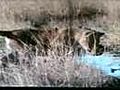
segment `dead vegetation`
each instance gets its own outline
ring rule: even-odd
[[[75,27],[83,26],[94,29],[94,30],[99,31],[105,32],[107,34],[107,38],[104,39],[102,44],[104,44],[108,47],[113,45],[120,44],[119,39],[120,32],[119,31],[119,14],[120,2],[117,0],[61,0],[8,0],[0,0],[0,31],[6,31],[4,32],[11,31],[19,30],[21,31],[33,29],[34,30],[38,30],[39,27],[41,30],[45,30],[51,28],[58,27],[59,29],[63,28],[67,28],[70,30]],[[26,86],[49,87],[56,87],[54,86],[61,87],[109,87],[108,83],[111,82],[110,84],[114,84],[113,81],[119,80],[117,79],[112,77],[106,76],[98,70],[94,69],[89,66],[82,64],[82,63],[78,65],[76,61],[76,58],[80,58],[79,57],[75,55],[74,58],[71,54],[73,50],[69,46],[67,50],[65,45],[58,43],[53,44],[55,45],[53,49],[49,49],[48,51],[48,55],[47,57],[43,57],[41,56],[45,53],[44,51],[38,52],[36,48],[34,55],[30,47],[26,51],[26,48],[23,53],[19,52],[18,51],[18,55],[14,52],[12,55],[13,59],[7,52],[1,54],[2,58],[5,54],[5,58],[1,59],[6,62],[5,63],[5,64],[1,62],[0,69],[0,86]],[[17,64],[11,63],[13,62],[17,62]],[[38,53],[40,53],[40,56],[38,56]],[[7,59],[6,55],[8,55]],[[56,54],[59,53],[60,55]],[[111,86],[114,87],[115,85]],[[106,44],[107,41],[107,45]]]

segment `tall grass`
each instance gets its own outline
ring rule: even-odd
[[[101,31],[101,30],[105,31],[108,35],[104,41],[105,45],[107,41],[108,45],[106,46],[110,46],[117,43],[119,44],[119,39],[117,39],[119,36],[119,11],[120,2],[117,0],[62,0],[8,0],[0,0],[0,20],[0,31],[13,31],[17,29],[23,29],[32,27],[37,28],[52,28],[57,26],[59,28],[65,27],[69,27],[70,29],[73,27],[78,27],[81,25],[96,29],[97,30]],[[70,46],[66,49],[67,46],[61,45],[60,43],[56,43],[53,45],[57,45],[52,48],[52,49],[48,50],[48,55],[46,56],[42,56],[38,55],[38,51],[37,50],[33,56],[33,51],[28,51],[23,53],[19,52],[18,51],[18,56],[14,58],[11,61],[9,56],[6,63],[7,67],[3,67],[3,62],[1,62],[0,69],[0,86],[26,86],[31,87],[29,86],[40,87],[106,87],[107,85],[103,86],[107,82],[112,82],[112,81],[111,77],[107,76],[106,76],[100,71],[92,68],[92,67],[85,65],[82,63],[79,64],[75,61],[81,56],[74,55],[74,57],[72,53],[73,51]],[[17,59],[19,63],[16,65],[12,62],[12,61],[17,58]],[[3,53],[2,53],[1,57],[5,54]]]
[[[48,53],[47,56],[42,56],[44,51],[39,54],[38,56],[38,52],[33,53],[30,49],[23,53],[19,52],[18,52],[16,56],[16,53],[12,53],[14,57],[15,58],[11,58],[9,55],[8,58],[3,60],[3,58],[2,57],[2,61],[0,64],[0,86],[4,87],[7,86],[14,87],[12,86],[19,87],[43,87],[106,87],[110,86],[106,83],[111,82],[110,85],[111,85],[114,79],[111,77],[105,75],[99,70],[95,69],[90,66],[83,64],[82,62],[78,64],[77,61],[78,58],[80,61],[80,56],[77,55],[72,53],[73,49],[70,47],[66,48],[62,42],[62,44],[55,42],[54,47],[53,45],[54,48],[49,49],[47,53]],[[8,54],[7,51],[4,55],[6,56]],[[14,63],[17,62],[16,64]]]
[[[18,58],[20,62],[20,64],[16,65],[13,63],[9,62],[7,63],[7,67],[3,67],[1,63],[0,74],[1,75],[0,82],[0,86],[26,86],[31,87],[29,86],[40,87],[99,87],[97,86],[102,87],[102,83],[103,84],[107,81],[108,77],[101,73],[101,71],[97,70],[94,69],[89,66],[82,64],[77,64],[76,59],[76,57],[72,57],[71,54],[65,53],[65,55],[59,56],[56,55],[56,51],[48,51],[48,56],[32,56],[32,57],[31,61],[30,58],[23,56],[23,58],[22,59],[22,55],[16,58]],[[59,51],[57,51],[57,52],[61,52]]]

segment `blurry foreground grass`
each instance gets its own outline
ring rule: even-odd
[[[7,86],[32,87],[30,86],[35,87],[107,87],[112,86],[110,87],[116,87],[116,85],[112,85],[113,80],[118,80],[109,76],[104,75],[100,70],[95,69],[90,66],[84,65],[86,64],[80,63],[78,64],[75,60],[79,58],[79,56],[72,56],[71,51],[69,51],[64,54],[62,54],[62,48],[61,51],[58,51],[56,47],[51,51],[50,49],[48,52],[48,56],[37,56],[32,54],[32,52],[27,52],[28,56],[25,55],[25,53],[19,53],[19,57],[18,55],[17,58],[19,61],[19,62],[16,66],[14,63],[8,62],[11,60],[8,60],[6,68],[5,66],[4,68],[1,62],[0,69],[0,86]],[[60,52],[61,56],[60,56],[55,53]],[[7,53],[7,52],[3,54],[4,55],[8,54]],[[15,58],[12,59],[16,59],[16,56]]]
[[[19,57],[20,63],[19,65],[15,65],[11,63],[8,63],[8,68],[3,68],[1,65],[0,72],[0,86],[29,86],[46,87],[99,87],[97,86],[102,87],[102,83],[103,85],[108,79],[108,77],[107,77],[98,70],[96,70],[88,66],[81,63],[82,64],[77,64],[76,59],[70,56],[72,55],[62,56],[58,56],[54,55],[55,52],[50,51],[49,53],[50,55],[46,57],[43,57],[39,56],[33,57],[31,61],[24,57],[25,63],[22,63],[23,60],[22,57]]]

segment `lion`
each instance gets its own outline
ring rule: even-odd
[[[51,48],[56,43],[54,42],[59,41],[64,42],[67,46],[68,44],[74,48],[76,48],[76,44],[79,44],[83,50],[88,53],[94,55],[101,55],[104,51],[104,45],[103,47],[100,43],[100,39],[104,34],[103,32],[99,32],[85,27],[74,28],[70,29],[72,30],[65,28],[60,29],[56,27],[55,28],[47,30],[31,30],[33,29],[27,30],[22,30],[6,31],[0,31],[0,35],[7,37],[10,40],[8,46],[12,50],[16,50],[21,51],[19,50],[24,50],[25,47],[28,48],[32,46],[34,51],[36,46],[37,48],[38,46],[38,50],[40,53],[43,49],[47,54],[47,50]]]
[[[77,29],[78,30],[74,31],[74,35],[75,41],[77,41],[86,52],[92,55],[99,55],[103,54],[104,50],[104,46],[100,44],[100,38],[106,33],[96,31],[89,28],[83,27],[85,28],[81,28],[81,30]]]
[[[49,50],[54,52],[57,53],[58,56],[67,54],[66,53],[66,49],[68,55],[71,48],[73,49],[72,54],[73,56],[77,54],[78,55],[82,54],[81,49],[85,51],[85,53],[92,54],[90,55],[95,55],[97,56],[103,54],[104,50],[104,46],[100,44],[100,38],[105,34],[101,32],[100,32],[87,28],[71,28],[73,29],[64,28],[60,29],[55,27],[55,28],[50,29],[46,30],[23,30],[5,31],[0,31],[0,35],[4,36],[5,38],[6,44],[6,48],[11,52],[6,56],[2,56],[4,57],[0,60],[3,62],[3,66],[7,66],[8,61],[9,62],[17,64],[20,64],[20,60],[18,59],[23,57],[23,56],[28,58],[26,62],[30,62],[36,53],[37,53],[37,56],[47,56]],[[57,51],[54,51],[55,50],[54,49],[57,44]],[[64,47],[60,48],[62,44],[63,46]],[[22,61],[24,61],[24,57],[23,59]],[[28,50],[28,52],[25,51]],[[33,52],[33,54],[30,53]],[[60,52],[63,51],[62,53]],[[77,53],[76,51],[77,49]]]

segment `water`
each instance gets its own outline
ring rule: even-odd
[[[120,78],[120,57],[114,57],[114,55],[112,54],[105,53],[99,56],[94,56],[86,54],[87,55],[83,55],[79,58],[80,59],[76,61],[79,63],[82,62],[86,64],[91,66],[100,70],[107,75],[113,76],[119,78]]]

